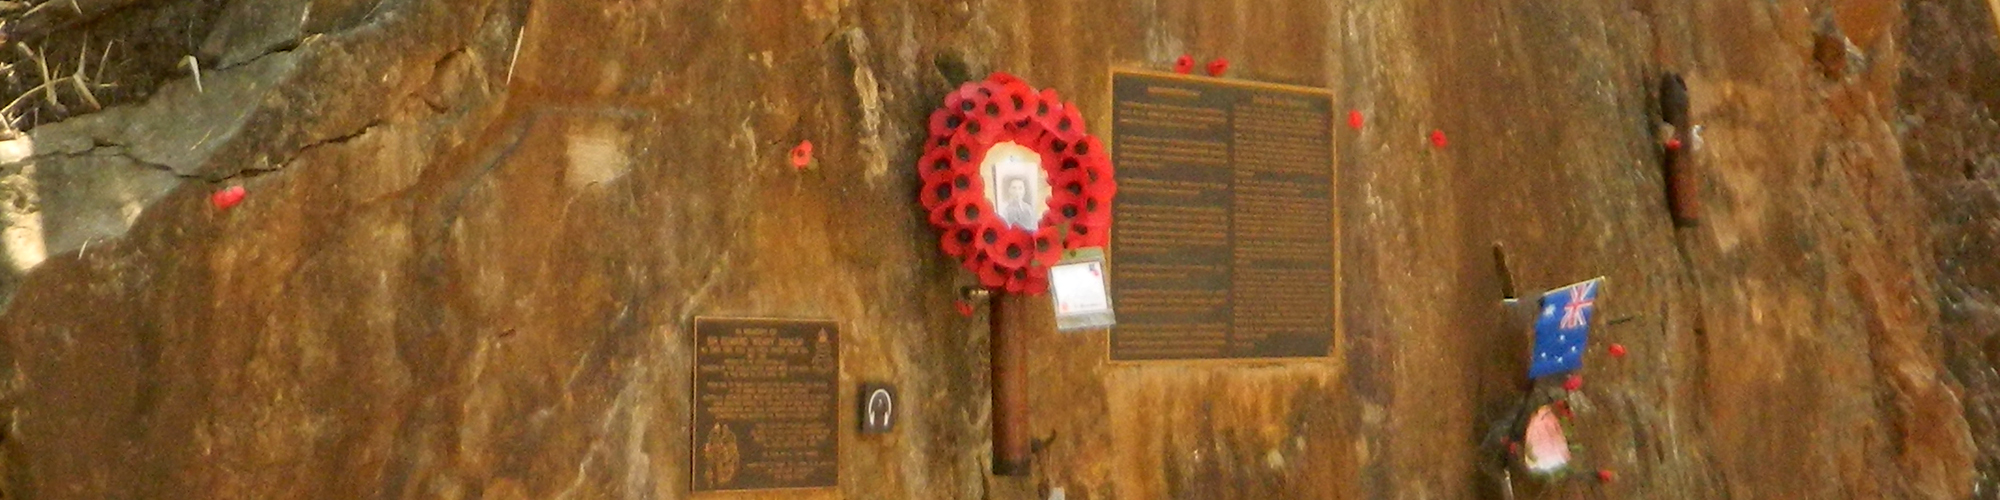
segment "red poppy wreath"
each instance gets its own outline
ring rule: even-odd
[[[946,96],[941,107],[929,116],[927,150],[917,164],[923,184],[919,202],[928,211],[930,223],[941,231],[941,249],[978,275],[982,286],[1014,293],[1039,294],[1047,290],[1047,270],[1069,249],[1103,246],[1109,242],[1110,210],[1115,188],[1112,165],[1101,141],[1087,133],[1078,108],[1061,100],[1053,89],[1036,90],[1012,75],[997,72],[984,81],[969,82]]]

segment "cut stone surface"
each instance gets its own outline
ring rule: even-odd
[[[1507,2],[1168,0],[1153,3],[791,2],[234,1],[184,43],[220,63],[195,83],[182,74],[141,99],[38,128],[0,153],[0,496],[36,498],[687,498],[690,482],[691,319],[698,314],[819,318],[842,322],[842,402],[861,381],[890,381],[904,404],[895,433],[861,439],[844,411],[838,489],[744,494],[764,498],[1463,498],[1498,497],[1479,438],[1521,395],[1530,337],[1505,329],[1490,248],[1503,242],[1522,290],[1607,276],[1592,337],[1632,348],[1626,362],[1588,362],[1574,433],[1580,467],[1618,471],[1619,481],[1575,486],[1557,496],[1665,498],[1963,498],[2000,487],[2000,299],[1999,125],[1994,19],[1978,0]],[[1338,108],[1366,114],[1368,128],[1335,130],[1344,334],[1322,361],[1226,364],[1108,363],[1102,332],[1030,338],[1032,475],[997,479],[989,471],[986,318],[954,310],[968,274],[941,256],[916,202],[915,162],[929,112],[959,81],[1005,70],[1075,101],[1094,128],[1110,125],[1109,68],[1169,69],[1181,55],[1230,61],[1230,78],[1332,88]],[[1651,90],[1664,70],[1686,76],[1695,123],[1703,125],[1701,227],[1674,229],[1664,201]],[[1827,79],[1812,34],[1830,21],[1862,60]],[[106,30],[188,2],[160,0],[106,14]],[[214,211],[207,194],[238,183],[252,194],[230,211]],[[814,167],[793,169],[787,151],[811,140]],[[1428,131],[1449,130],[1450,148],[1430,148]]]

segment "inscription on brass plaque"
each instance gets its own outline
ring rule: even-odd
[[[833,487],[837,485],[839,331],[837,323],[825,321],[718,318],[697,318],[695,322],[696,371],[694,376],[693,457],[693,490],[700,491]]]
[[[1323,90],[1140,72],[1120,72],[1113,74],[1113,153],[1120,184],[1111,244],[1113,302],[1120,307],[1119,323],[1111,332],[1110,356],[1117,360],[1271,358],[1326,356],[1335,330],[1335,233],[1331,95]]]

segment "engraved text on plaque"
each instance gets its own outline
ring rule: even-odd
[[[1111,246],[1111,290],[1121,314],[1110,340],[1113,360],[1269,358],[1326,356],[1335,330],[1335,211],[1331,134],[1331,96],[1323,90],[1140,72],[1118,72],[1113,75],[1113,154],[1120,182]]]
[[[837,323],[825,321],[714,318],[696,318],[694,331],[696,355],[693,431],[694,491],[836,487],[838,447],[837,420],[839,333]]]

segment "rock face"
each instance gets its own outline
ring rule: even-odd
[[[2000,489],[2000,124],[2000,42],[1988,3],[1975,0],[1580,0],[1507,2],[1178,0],[1155,2],[533,2],[514,0],[169,0],[138,3],[64,32],[179,34],[182,53],[135,51],[137,89],[109,95],[106,109],[50,123],[0,147],[0,470],[5,498],[688,498],[693,318],[696,314],[807,317],[841,321],[843,405],[862,381],[893,381],[910,409],[895,434],[861,437],[844,413],[839,489],[742,495],[753,498],[1066,498],[1491,498],[1500,495],[1480,445],[1489,424],[1521,395],[1529,339],[1505,330],[1491,248],[1503,245],[1522,288],[1541,289],[1606,275],[1595,338],[1630,349],[1622,360],[1593,356],[1584,372],[1578,459],[1617,478],[1526,486],[1579,498],[1964,498]],[[1032,476],[989,476],[985,319],[955,312],[956,291],[972,277],[939,256],[916,203],[914,163],[926,115],[957,82],[1002,70],[1064,92],[1096,128],[1108,125],[1110,68],[1168,69],[1181,54],[1231,60],[1230,77],[1332,88],[1338,108],[1362,111],[1366,128],[1336,130],[1344,331],[1329,359],[1301,362],[1108,364],[1103,332],[1031,338]],[[1666,210],[1653,91],[1662,71],[1682,73],[1706,145],[1688,154],[1701,178],[1701,225],[1676,230]],[[819,146],[814,168],[792,169],[785,154],[803,139]],[[213,209],[207,194],[237,184],[249,193],[234,209]],[[189,53],[205,67],[200,85],[169,62]]]

